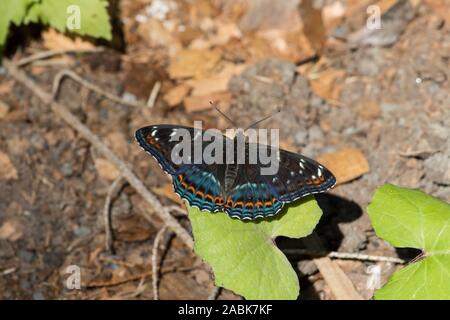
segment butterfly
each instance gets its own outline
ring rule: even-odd
[[[329,170],[317,162],[302,155],[279,149],[277,154],[279,165],[277,172],[273,174],[261,174],[261,164],[237,163],[232,164],[225,161],[218,163],[197,163],[193,161],[189,163],[181,163],[172,160],[172,152],[179,142],[171,138],[182,130],[189,133],[192,140],[188,142],[193,145],[199,130],[189,127],[162,124],[143,127],[136,131],[135,137],[141,148],[155,158],[163,170],[171,176],[175,192],[191,206],[207,212],[226,212],[230,217],[248,220],[271,217],[280,212],[284,205],[311,194],[325,192],[335,185],[336,179]],[[252,147],[251,143],[245,142],[245,154],[248,155]],[[209,142],[202,141],[202,150],[207,147]],[[223,135],[225,142],[235,142],[236,136],[233,141]],[[233,158],[236,159],[237,147]]]

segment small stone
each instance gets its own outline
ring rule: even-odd
[[[91,234],[91,230],[89,228],[85,227],[79,227],[74,230],[74,234],[79,237],[85,237]]]
[[[427,177],[437,183],[446,185],[450,185],[450,165],[449,167],[450,160],[450,156],[446,154],[439,152],[426,159],[424,165],[425,165],[426,173]]]
[[[63,164],[61,168],[61,171],[65,177],[68,177],[72,175],[73,173],[73,168],[72,163],[68,162],[67,162]]]
[[[38,292],[33,293],[33,300],[45,300],[45,298],[42,292],[38,291]]]
[[[318,125],[313,125],[308,131],[310,140],[321,141],[325,138],[324,137],[323,133]]]
[[[18,256],[22,262],[28,263],[32,263],[35,260],[36,256],[35,252],[30,250],[23,249],[18,251]]]
[[[136,96],[130,93],[126,92],[124,92],[123,96],[122,94],[122,99],[127,102],[130,103],[135,103],[137,100]]]
[[[303,275],[308,276],[312,275],[318,271],[316,264],[311,260],[302,260],[297,263],[297,267],[298,269]]]
[[[37,150],[43,150],[48,146],[44,137],[38,134],[33,134],[30,139],[31,146]]]
[[[295,135],[295,142],[300,145],[306,145],[307,141],[307,132],[306,132],[302,130],[300,131],[298,131]]]
[[[388,116],[389,114],[397,111],[400,110],[401,106],[399,104],[391,103],[382,103],[381,106],[382,113],[384,116]]]

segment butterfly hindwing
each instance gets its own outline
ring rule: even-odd
[[[262,165],[258,164],[243,164],[240,169],[237,180],[235,182],[228,198],[231,199],[233,204],[238,203],[240,206],[225,207],[228,214],[243,219],[254,219],[260,217],[267,217],[272,216],[278,213],[286,203],[290,203],[298,199],[308,195],[323,192],[333,187],[336,181],[332,173],[322,165],[313,160],[303,156],[280,149],[278,159],[278,171],[274,174],[263,175],[261,171]],[[272,152],[276,153],[276,149],[272,149]],[[247,153],[250,148],[246,147]]]

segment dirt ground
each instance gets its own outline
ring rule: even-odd
[[[62,83],[58,99],[121,158],[127,161],[134,171],[165,205],[180,205],[168,187],[170,180],[153,160],[136,145],[133,136],[136,129],[149,124],[168,123],[191,125],[194,120],[202,120],[210,127],[226,128],[229,124],[205,102],[217,99],[229,116],[245,126],[280,107],[282,111],[260,126],[279,129],[282,146],[316,159],[350,148],[362,156],[368,170],[349,169],[349,177],[326,195],[316,196],[324,212],[316,232],[326,250],[411,259],[418,253],[414,250],[396,250],[374,234],[366,209],[376,188],[385,183],[416,188],[446,201],[450,201],[450,21],[441,8],[448,11],[450,1],[393,1],[382,21],[384,34],[367,35],[358,38],[357,30],[364,29],[367,5],[378,1],[363,1],[364,6],[353,1],[322,1],[327,9],[340,2],[346,10],[340,20],[324,20],[326,41],[306,37],[312,49],[299,49],[291,44],[292,34],[273,30],[263,25],[279,23],[278,30],[285,28],[282,14],[289,16],[289,5],[298,5],[298,1],[286,1],[285,7],[278,3],[280,16],[274,23],[264,10],[270,10],[270,1],[262,1],[259,7],[239,13],[237,1],[177,1],[166,19],[186,24],[184,32],[174,33],[156,19],[148,19],[140,25],[136,15],[145,15],[151,1],[120,1],[126,47],[124,52],[109,47],[102,52],[68,54],[28,64],[22,68],[46,91],[51,92],[53,79],[60,70],[69,69],[108,92],[145,106],[134,107],[112,101],[67,78]],[[150,277],[152,244],[163,222],[154,215],[150,223],[141,213],[154,211],[131,186],[125,184],[111,205],[116,254],[106,253],[103,209],[109,188],[117,176],[117,170],[37,97],[19,83],[3,68],[0,75],[0,152],[5,158],[0,176],[0,229],[11,228],[13,232],[0,238],[0,299],[153,299]],[[214,287],[211,270],[175,236],[166,233],[162,242],[166,249],[162,258],[160,290],[161,299],[207,299]],[[308,255],[289,256],[301,280],[301,299],[334,299],[330,289]],[[335,260],[364,299],[371,299],[374,290],[367,288],[368,268],[375,263],[353,260]],[[9,57],[14,61],[52,47],[45,38],[31,38],[17,44]],[[195,57],[181,65],[192,63],[194,70],[177,69],[177,50],[191,50],[193,43],[207,53],[198,63]],[[65,287],[66,267],[77,264],[82,269],[82,290],[70,290]],[[221,63],[233,68],[224,89],[208,90],[222,74],[216,67]],[[383,283],[400,266],[380,261]],[[156,83],[161,86],[153,108],[144,105]],[[280,248],[302,248],[303,242],[277,239]],[[286,38],[287,51],[271,51],[267,45]],[[230,291],[222,290],[218,299],[241,299]],[[187,216],[178,216],[179,220],[190,230]],[[256,30],[270,29],[260,38]],[[229,36],[240,29],[241,37]],[[304,18],[304,31],[309,28]],[[218,58],[210,58],[212,51]],[[343,154],[351,162],[352,156]]]

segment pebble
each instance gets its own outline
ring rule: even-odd
[[[28,263],[32,263],[35,259],[36,257],[36,253],[33,251],[24,249],[20,249],[18,253],[18,256],[22,262]]]
[[[325,138],[324,137],[323,133],[318,125],[313,125],[308,131],[309,135],[309,139],[312,140],[321,141]]]
[[[83,226],[81,227],[79,227],[74,230],[74,234],[79,237],[85,237],[91,234],[91,229]]]
[[[38,291],[36,292],[34,292],[33,295],[33,300],[45,300],[45,298],[42,292]]]
[[[68,177],[72,175],[73,173],[73,167],[72,163],[68,162],[66,162],[62,165],[61,170],[61,171],[65,177]]]
[[[303,130],[301,130],[296,133],[294,138],[296,143],[303,146],[307,144],[307,132]]]

